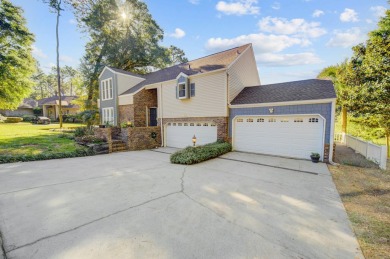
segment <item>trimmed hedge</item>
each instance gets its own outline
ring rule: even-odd
[[[7,120],[6,118],[5,123],[18,123],[23,121],[23,118],[19,117],[7,117]]]
[[[199,163],[207,160],[212,159],[229,152],[232,150],[231,144],[224,142],[217,142],[215,143],[207,144],[202,146],[192,147],[188,147],[182,150],[176,152],[170,156],[171,163],[176,164],[182,164],[189,165]]]
[[[64,158],[82,157],[95,155],[95,152],[91,149],[78,149],[73,152],[55,153],[46,154],[28,155],[12,155],[14,156],[6,155],[0,155],[0,164],[18,162],[36,161],[41,160],[59,159]]]

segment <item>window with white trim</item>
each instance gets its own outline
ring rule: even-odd
[[[108,107],[110,108],[102,108],[102,120],[103,124],[115,125],[114,124],[114,108],[112,107]]]
[[[101,97],[103,101],[105,100],[109,100],[113,99],[113,89],[112,78],[110,78],[101,81]]]
[[[264,122],[264,118],[260,118],[256,120],[258,121],[256,122]]]
[[[186,90],[186,83],[179,83],[178,86],[178,90],[179,98],[186,98],[187,94],[186,93],[187,88]]]
[[[318,123],[318,118],[309,118],[309,123]]]
[[[268,122],[272,122],[270,123],[276,122],[276,119],[275,118],[272,118],[268,119]]]

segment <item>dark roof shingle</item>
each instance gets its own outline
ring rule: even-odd
[[[231,105],[249,104],[262,103],[285,102],[293,101],[316,100],[321,99],[336,98],[336,95],[333,83],[329,80],[313,79],[305,80],[281,83],[248,87],[244,88],[236,98],[232,101]]]
[[[59,96],[51,96],[51,97],[40,99],[42,100],[38,100],[38,104],[39,106],[46,105],[54,105],[58,103],[55,101],[59,100]],[[72,101],[78,98],[77,96],[62,96],[61,100],[63,101],[61,102],[67,102],[68,104],[68,105],[62,107],[71,108],[79,108],[79,105],[75,104],[72,104]]]
[[[234,48],[220,52],[184,63],[163,69],[147,74],[142,77],[147,79],[143,81],[121,94],[122,95],[134,93],[146,85],[167,81],[174,79],[181,73],[183,73],[189,76],[200,73],[208,72],[220,69],[227,68],[244,50],[248,48],[251,44],[247,44],[242,46]]]

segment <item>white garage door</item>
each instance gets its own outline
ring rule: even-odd
[[[197,122],[177,122],[175,123],[168,123],[166,126],[166,146],[171,147],[182,148],[193,145],[192,143],[192,139],[195,134],[197,140],[196,145],[203,145],[209,143],[215,142],[217,139],[217,127],[215,123],[205,122],[201,123]]]
[[[272,117],[268,116],[249,116],[237,117],[234,121],[234,149],[238,151],[250,152],[298,158],[309,159],[312,152],[319,153],[323,158],[324,138],[324,119],[319,116],[311,115],[313,116],[290,116],[282,117],[276,116]]]

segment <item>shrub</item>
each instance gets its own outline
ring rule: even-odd
[[[92,135],[84,135],[86,136],[78,137],[77,136],[76,141],[79,142],[86,144],[89,143],[100,143],[104,142],[104,140],[96,136]]]
[[[23,118],[19,117],[6,117],[8,118],[4,121],[7,123],[18,123],[23,121]]]
[[[88,135],[92,135],[94,134],[92,129],[90,129],[86,127],[77,127],[74,131],[75,138],[76,137],[80,137]]]
[[[22,117],[24,122],[32,122],[36,117],[33,115],[23,115]]]
[[[178,164],[184,164],[189,165],[199,163],[219,156],[229,152],[232,150],[232,146],[228,143],[224,142],[217,142],[202,146],[192,147],[188,147],[182,150],[176,152],[170,156],[171,163]]]
[[[122,122],[120,125],[121,128],[125,128],[134,127],[133,123],[129,121],[127,122]]]
[[[45,154],[29,155],[0,155],[0,164],[18,162],[36,161],[41,160],[58,159],[63,158],[82,157],[87,156],[91,156],[97,154],[91,149],[78,149],[72,152],[54,153]]]
[[[43,112],[42,108],[38,107],[34,108],[33,111],[34,115],[39,116],[43,116]]]

